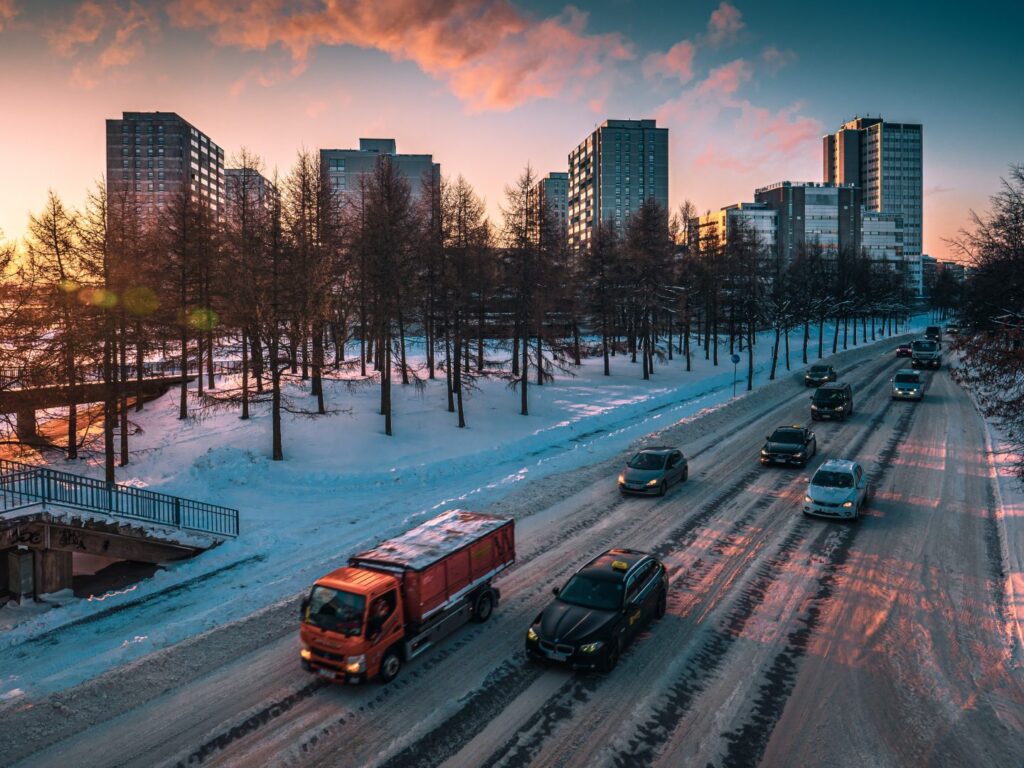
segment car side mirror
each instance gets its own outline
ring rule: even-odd
[[[560,593],[560,589],[558,587],[554,587],[553,589],[552,587],[552,594],[557,597]]]
[[[308,609],[309,605],[309,597],[304,597],[301,602],[300,614],[300,618],[304,618]]]

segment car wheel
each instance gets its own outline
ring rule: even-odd
[[[481,623],[486,622],[490,617],[493,611],[493,597],[490,590],[485,590],[478,596],[474,606],[473,617],[474,621]]]
[[[613,644],[610,645],[605,657],[602,668],[602,672],[609,673],[614,670],[618,663],[620,654],[620,644],[617,639]]]
[[[382,682],[386,684],[394,680],[399,674],[401,667],[401,658],[395,650],[388,650],[385,655],[381,664],[380,677]]]
[[[668,482],[667,478],[660,484],[658,495],[662,497],[666,495],[668,487]]]
[[[663,590],[658,600],[655,611],[655,618],[659,619],[663,618],[667,610],[667,593]]]

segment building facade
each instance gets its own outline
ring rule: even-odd
[[[240,202],[241,195],[247,195],[252,206],[267,211],[271,210],[280,196],[277,187],[259,172],[254,169],[226,168],[225,173],[225,214],[229,217],[233,216]]]
[[[778,211],[764,203],[743,202],[714,211],[699,217],[696,230],[701,244],[716,243],[724,245],[728,242],[730,237],[739,227],[743,227],[755,234],[761,246],[768,252],[777,254],[778,218]]]
[[[600,222],[613,222],[621,231],[633,213],[648,199],[654,199],[668,211],[668,128],[658,128],[654,119],[637,120],[607,120],[569,154],[567,205],[567,233],[570,247],[580,251],[588,247]]]
[[[904,232],[903,245],[908,283],[916,295],[921,295],[923,286],[921,264],[923,228],[923,132],[921,124],[885,122],[882,118],[857,118],[842,125],[837,132],[823,137],[823,181],[832,184],[855,183],[862,189],[865,210],[899,215],[902,219]]]
[[[436,194],[440,188],[440,165],[434,162],[431,154],[398,154],[395,139],[359,138],[359,149],[320,149],[321,166],[327,175],[330,187],[343,197],[351,196],[359,191],[360,177],[373,173],[380,156],[390,156],[398,172],[409,183],[413,201],[419,200],[423,194],[425,181],[429,183],[429,188]]]
[[[778,255],[785,263],[791,262],[805,246],[819,245],[825,253],[834,254],[841,250],[859,251],[861,246],[862,212],[860,188],[853,184],[834,185],[809,182],[796,182],[784,181],[755,190],[755,201],[777,212],[777,227],[776,244]]]
[[[884,263],[902,271],[905,267],[903,245],[904,234],[902,217],[897,214],[864,210],[862,214],[861,251],[874,263]]]
[[[106,168],[108,193],[113,201],[126,194],[144,215],[151,216],[157,214],[179,195],[188,192],[195,201],[203,200],[217,216],[222,215],[225,192],[224,151],[206,135],[174,112],[124,112],[121,119],[106,120]]]
[[[544,220],[540,214],[541,208],[546,209],[550,217],[548,221],[553,230],[551,234],[564,240],[567,232],[568,186],[568,172],[551,172],[537,182],[531,193],[530,204],[534,209],[530,219],[533,231],[531,236],[535,242],[540,242],[542,234],[541,230]]]

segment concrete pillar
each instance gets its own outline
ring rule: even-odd
[[[36,550],[35,585],[35,595],[38,596],[54,592],[72,587],[73,564],[73,553],[55,550]]]
[[[16,412],[16,424],[15,428],[16,436],[21,442],[32,442],[38,440],[37,426],[34,409],[30,408],[24,408]]]
[[[33,552],[26,550],[10,549],[5,553],[6,557],[3,566],[7,571],[7,589],[19,602],[26,597],[31,597],[34,591]]]

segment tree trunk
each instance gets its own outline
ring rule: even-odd
[[[383,340],[384,344],[383,355],[383,359],[384,365],[382,373],[382,387],[384,392],[385,414],[385,434],[389,436],[393,435],[392,426],[391,380],[391,341],[389,332],[385,331]]]
[[[521,415],[528,415],[528,385],[529,381],[528,370],[528,345],[526,336],[524,331],[523,338],[523,342],[521,346]],[[522,326],[525,332],[527,324],[523,321]]]
[[[120,391],[120,466],[125,466],[129,464],[128,431],[128,404],[127,387],[122,385]],[[120,325],[120,359],[121,369],[119,381],[126,382],[128,377],[127,362],[127,335],[125,322],[123,316]],[[135,397],[141,397],[141,392],[137,392]]]
[[[241,413],[240,418],[247,421],[250,418],[249,413],[249,366],[248,343],[248,335],[243,327],[241,341],[242,363],[242,372]]]
[[[774,340],[771,365],[769,380],[775,380],[778,359],[778,355],[781,335],[779,327],[776,325]]]

